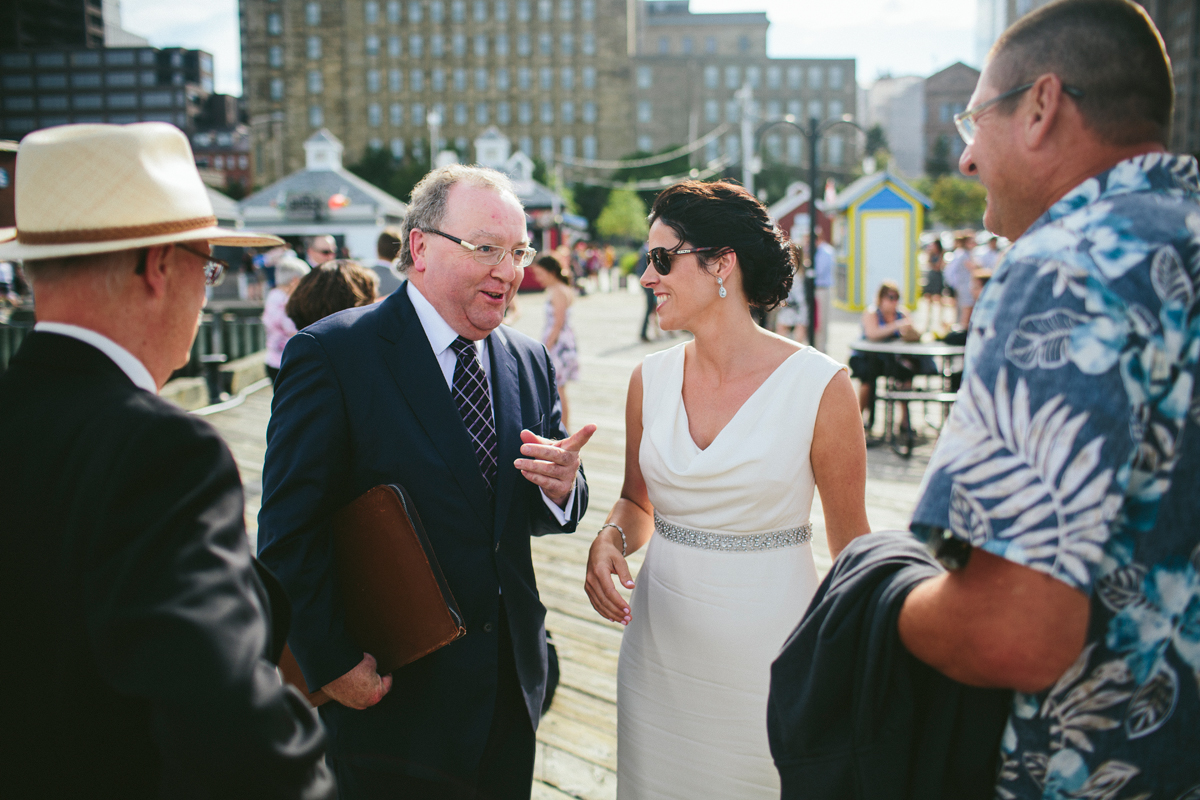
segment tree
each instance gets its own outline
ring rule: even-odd
[[[384,149],[368,148],[359,162],[347,166],[348,170],[397,198],[407,199],[415,186],[428,171],[427,165],[410,158],[402,160],[395,159],[389,151]]]
[[[888,150],[889,148],[886,133],[880,124],[876,124],[867,131],[865,152],[868,155],[874,156],[879,150]]]
[[[952,171],[950,162],[951,156],[951,147],[949,137],[942,135],[935,141],[933,150],[925,164],[925,169],[928,176],[935,180],[941,176],[950,175]]]
[[[918,183],[918,188],[930,197],[934,204],[932,215],[935,219],[950,228],[977,227],[981,226],[987,195],[986,189],[978,182],[949,175],[944,175],[934,180],[927,177]]]
[[[648,232],[647,213],[645,204],[635,191],[617,188],[610,193],[607,202],[596,223],[597,232],[603,239],[633,242],[644,239]]]

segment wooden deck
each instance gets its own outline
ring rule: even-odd
[[[571,311],[580,346],[581,380],[569,386],[573,427],[590,422],[600,427],[583,453],[591,492],[590,508],[577,534],[535,539],[532,550],[541,596],[548,609],[546,623],[555,638],[561,662],[561,682],[552,707],[540,725],[533,797],[538,800],[608,800],[616,796],[616,673],[622,626],[602,620],[591,608],[582,587],[587,551],[597,529],[618,497],[623,473],[625,395],[630,371],[647,353],[682,342],[682,337],[644,345],[637,340],[644,300],[639,293],[595,294],[579,299]],[[207,417],[229,441],[246,485],[247,527],[253,543],[256,538],[266,427],[270,412],[270,389],[251,394],[241,406]],[[918,484],[933,444],[926,440],[906,462],[885,448],[869,450],[868,515],[874,529],[906,527]],[[540,294],[520,297],[522,315],[515,327],[535,337],[541,333],[544,303]],[[848,317],[833,320],[830,353],[843,361],[847,358],[846,345],[857,336],[857,321]],[[813,504],[814,549],[820,574],[826,573],[830,562],[823,534],[824,524],[818,495]],[[641,564],[640,553],[630,558],[634,575]]]

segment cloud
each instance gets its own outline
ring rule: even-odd
[[[182,3],[159,0],[121,0],[122,26],[131,32],[147,37],[155,47],[170,47],[177,46],[204,50],[214,55],[215,91],[239,96],[242,90],[239,21],[237,0],[208,0],[203,3]]]

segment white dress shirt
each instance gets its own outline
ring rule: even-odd
[[[407,293],[430,344],[448,386],[452,391],[454,373],[457,363],[457,356],[451,345],[460,335],[444,320],[433,306],[412,283],[407,282]],[[494,390],[491,383],[491,367],[488,340],[485,338],[474,343],[491,396],[493,410],[495,403]],[[574,492],[569,495],[565,509],[561,508],[542,491],[542,498],[560,525],[566,524],[573,508]]]
[[[152,376],[143,363],[127,350],[104,335],[89,329],[71,324],[52,322],[37,322],[34,327],[34,331],[57,334],[70,337],[95,347],[111,359],[129,378],[136,386],[153,394],[157,394],[158,388]]]

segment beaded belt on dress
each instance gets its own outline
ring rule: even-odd
[[[699,549],[738,552],[770,550],[806,544],[811,540],[812,530],[811,524],[807,523],[799,527],[759,534],[744,535],[719,533],[696,530],[675,525],[665,521],[655,512],[655,529],[657,534],[674,542]]]

